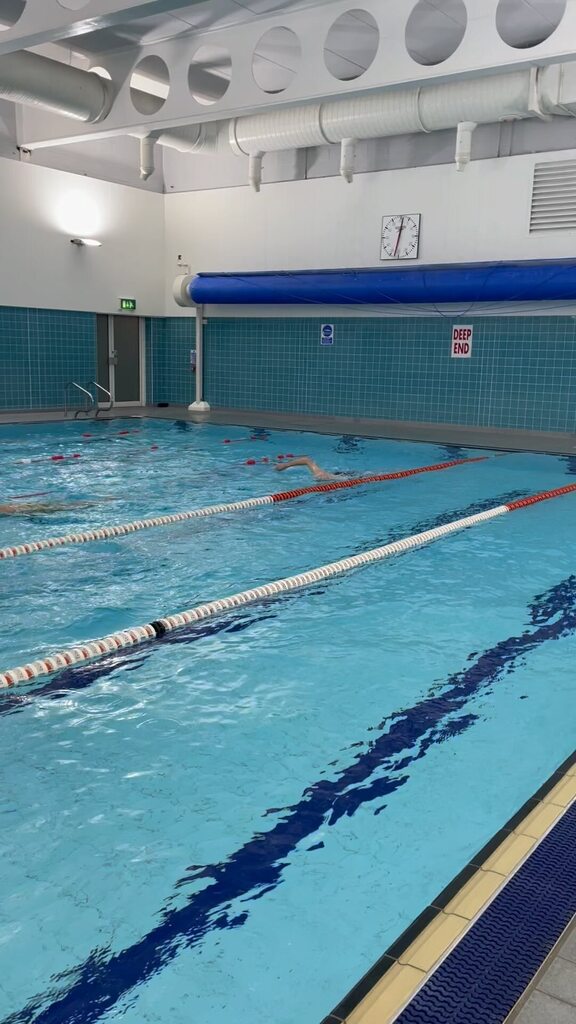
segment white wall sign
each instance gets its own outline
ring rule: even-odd
[[[334,324],[322,324],[321,326],[320,345],[333,345],[334,341]]]
[[[451,354],[451,358],[470,358],[472,353],[473,325],[455,325],[452,327]]]

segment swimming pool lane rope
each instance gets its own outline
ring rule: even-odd
[[[209,602],[146,624],[118,632],[6,671],[0,674],[0,688],[7,688],[33,681],[79,663],[105,658],[121,650],[153,641],[168,633],[227,612],[289,592],[308,587],[322,581],[424,545],[451,534],[546,500],[576,492],[576,483],[527,497],[477,513],[385,545],[305,572],[237,593],[231,596]]]
[[[313,485],[306,487],[228,503],[213,505],[189,511],[139,520],[125,524],[104,527],[10,546],[0,549],[0,560],[71,545],[115,538],[154,527],[176,524],[194,519],[230,512],[242,511],[291,500],[309,494],[326,492],[369,484],[403,479],[424,473],[443,470],[466,464],[487,460],[488,456],[470,457],[396,472],[366,476],[359,478]]]

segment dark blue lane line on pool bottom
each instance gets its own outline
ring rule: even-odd
[[[9,690],[0,692],[0,716],[24,712],[27,707],[41,699],[56,700],[66,699],[72,693],[87,689],[95,682],[114,674],[120,666],[129,671],[138,671],[152,654],[152,650],[133,652],[128,651],[118,652],[122,657],[68,668],[50,678],[48,682],[36,686],[28,692],[20,692]],[[255,624],[277,616],[269,612],[252,615],[239,613],[192,627],[189,635],[182,636],[178,633],[166,635],[159,643],[167,644],[183,642],[192,643],[223,632],[229,633],[240,632],[250,628]]]
[[[576,804],[565,814],[426,983],[399,1017],[396,1024],[501,1024],[518,1000],[576,912]]]
[[[465,710],[469,701],[510,674],[515,666],[544,643],[569,636],[576,630],[576,576],[570,576],[532,600],[527,610],[528,625],[519,635],[507,637],[480,655],[471,654],[466,668],[448,678],[441,692],[436,689],[421,701],[384,719],[375,729],[380,734],[361,745],[349,764],[307,786],[297,803],[282,809],[271,809],[265,814],[278,816],[269,830],[260,830],[222,862],[188,868],[159,912],[159,922],[136,942],[117,953],[108,948],[96,948],[85,961],[64,974],[53,977],[48,991],[32,998],[24,1008],[4,1018],[5,1024],[87,1024],[97,1021],[120,1000],[163,969],[184,949],[200,945],[206,934],[241,927],[248,918],[251,901],[262,898],[281,883],[296,849],[305,841],[310,856],[318,845],[317,830],[334,825],[344,816],[351,816],[364,804],[375,802],[374,813],[385,811],[385,800],[408,781],[410,767],[436,744],[449,741],[452,735],[472,727],[477,717]],[[181,906],[187,885],[208,882],[205,888],[191,894]],[[239,914],[236,901],[244,902],[246,909]]]
[[[29,692],[0,691],[0,716],[22,711],[34,701],[41,697],[47,699],[61,700],[70,692],[86,689],[96,681],[114,673],[119,666],[128,664],[136,670],[154,653],[151,648],[135,653],[129,649],[115,653],[113,659],[104,659],[93,664],[73,666],[57,674],[46,683],[34,686]],[[263,613],[248,615],[244,612],[223,616],[213,621],[184,628],[156,640],[153,646],[195,642],[206,637],[225,632],[239,632],[277,614],[271,607],[303,597],[302,590],[263,601],[267,611]],[[371,547],[376,547],[401,539],[409,533],[423,532],[460,518],[479,513],[498,505],[506,504],[526,496],[527,491],[512,491],[497,497],[485,499],[462,509],[453,510],[414,524],[410,529],[398,527],[372,542]],[[333,585],[342,579],[338,578],[318,588],[307,588],[307,596],[324,593],[327,585]],[[326,500],[345,500],[352,496],[344,492],[338,492]],[[366,545],[354,548],[352,554],[365,550]]]

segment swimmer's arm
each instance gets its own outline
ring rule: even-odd
[[[302,466],[306,467],[314,477],[316,479],[322,481],[329,481],[337,479],[337,476],[329,473],[321,468],[314,460],[306,456],[302,456],[276,465],[276,470],[281,471],[295,467]]]

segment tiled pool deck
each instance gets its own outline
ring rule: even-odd
[[[536,976],[533,982],[509,1017],[506,1024],[573,1024],[576,1020],[576,925],[574,921],[566,931],[559,943]]]

